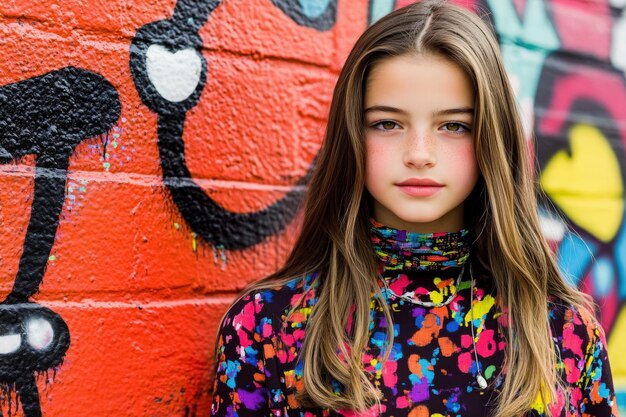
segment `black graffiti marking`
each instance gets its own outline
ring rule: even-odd
[[[12,354],[0,354],[0,381],[16,381],[26,373],[41,372],[56,366],[61,363],[70,343],[69,331],[65,322],[58,314],[47,308],[34,303],[24,303],[20,304],[0,304],[0,338],[6,337],[10,335],[19,336],[20,341],[19,348]],[[39,348],[28,342],[34,336],[29,333],[28,322],[34,320],[42,321],[49,324],[52,331],[53,338],[47,346]]]
[[[20,376],[16,382],[16,392],[21,400],[23,412],[26,417],[42,417],[39,396],[34,374],[30,373],[27,373]]]
[[[223,0],[204,0],[200,1],[196,0],[178,0],[175,7],[171,20],[177,23],[188,31],[192,31],[197,32],[206,22],[213,11],[221,4]]]
[[[180,213],[192,230],[206,242],[227,249],[243,249],[254,245],[280,231],[294,218],[304,194],[300,187],[296,187],[283,198],[261,211],[250,213],[234,213],[223,208],[207,195],[193,180],[186,164],[183,135],[186,112],[195,106],[204,87],[207,75],[206,61],[201,53],[202,41],[197,33],[199,22],[204,23],[220,1],[203,2],[179,2],[178,2],[172,19],[149,23],[138,30],[132,42],[130,52],[130,67],[137,90],[144,104],[158,115],[158,144],[164,183]],[[184,100],[179,102],[171,102],[162,97],[149,79],[147,68],[147,51],[153,45],[161,45],[173,53],[191,48],[196,51],[201,60],[201,72],[198,84],[194,92]],[[299,181],[297,185],[306,184],[312,171],[312,166],[308,174]]]
[[[272,0],[272,3],[298,24],[304,26],[313,28],[321,31],[325,31],[330,29],[334,26],[336,22],[337,0],[330,0],[324,11],[320,15],[314,16],[309,16],[305,11],[300,0]]]
[[[258,212],[248,213],[236,213],[223,209],[195,184],[185,163],[182,137],[184,120],[169,116],[160,116],[158,124],[159,151],[162,163],[164,181],[172,196],[174,202],[191,228],[206,241],[227,249],[243,249],[258,243],[264,239],[281,231],[291,220],[297,211],[304,193],[296,187],[280,200]],[[302,185],[309,181],[308,174],[300,180],[297,185]]]
[[[70,343],[69,329],[61,316],[49,309],[28,301],[39,290],[56,233],[65,197],[65,188],[70,157],[82,141],[108,133],[119,118],[121,108],[117,91],[106,79],[95,73],[75,67],[68,67],[42,75],[0,87],[0,163],[6,164],[28,155],[35,155],[34,196],[22,254],[12,291],[0,305],[0,338],[19,338],[14,350],[0,354],[0,382],[17,392],[21,400],[25,417],[41,417],[41,412],[34,374],[61,364]],[[49,341],[43,346],[34,345],[31,339],[37,331],[28,327],[34,320],[47,326]]]
[[[33,205],[24,243],[24,252],[20,260],[19,268],[12,291],[6,301],[10,303],[26,302],[39,288],[56,233],[65,194],[65,185],[69,160],[77,145],[87,139],[102,135],[110,130],[119,117],[120,105],[118,94],[114,87],[100,75],[83,69],[69,67],[43,75],[0,87],[0,163],[7,163],[27,155],[36,155]]]

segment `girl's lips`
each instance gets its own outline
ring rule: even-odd
[[[443,185],[432,179],[428,178],[410,178],[402,182],[396,184],[396,185],[401,186],[443,186]]]
[[[444,187],[440,185],[435,186],[433,185],[398,185],[399,189],[403,192],[411,196],[424,197],[431,196],[440,191]]]

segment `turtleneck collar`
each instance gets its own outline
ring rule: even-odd
[[[375,251],[385,270],[426,271],[437,270],[461,266],[468,260],[470,247],[467,228],[454,232],[443,232],[426,234],[396,229],[386,226],[371,218],[371,240]]]
[[[450,295],[458,292],[457,284],[460,282],[462,269],[469,257],[470,247],[468,230],[464,229],[453,232],[443,232],[426,234],[395,229],[384,225],[370,218],[371,226],[371,241],[379,262],[379,273],[393,293],[425,302],[440,303]],[[394,297],[391,302],[402,302]]]

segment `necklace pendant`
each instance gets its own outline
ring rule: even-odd
[[[476,376],[477,382],[481,390],[483,390],[487,388],[487,382],[484,377],[480,374]]]

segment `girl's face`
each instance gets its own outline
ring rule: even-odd
[[[373,198],[374,217],[379,222],[398,229],[427,233],[458,230],[464,227],[464,202],[476,184],[480,174],[474,151],[472,127],[474,108],[474,92],[470,81],[464,72],[455,64],[441,56],[428,54],[408,54],[382,60],[373,67],[366,81],[364,109],[366,152],[366,187]]]

